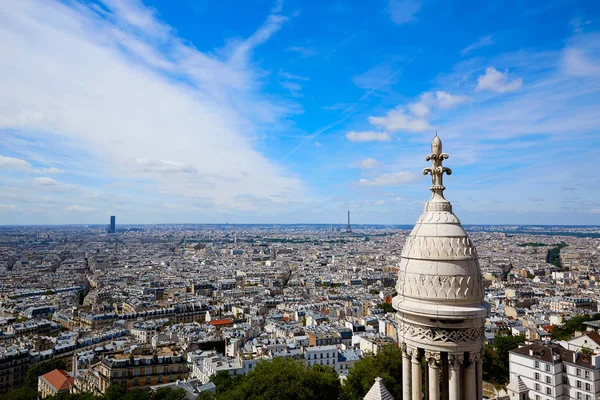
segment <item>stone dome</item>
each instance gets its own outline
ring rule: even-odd
[[[402,252],[396,288],[398,294],[393,300],[393,307],[401,313],[438,320],[459,320],[485,318],[488,309],[483,301],[483,282],[475,246],[462,227],[459,220],[452,211],[452,206],[444,197],[443,192],[445,188],[442,183],[443,172],[449,175],[453,172],[448,168],[442,166],[442,161],[448,158],[448,154],[442,153],[442,141],[436,135],[432,143],[432,153],[425,159],[432,162],[432,167],[424,169],[423,174],[432,176],[432,197],[425,205],[424,210],[407,239]]]

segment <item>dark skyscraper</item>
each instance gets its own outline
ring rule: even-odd
[[[350,211],[348,211],[348,219],[346,232],[349,233],[351,233],[352,232],[350,222]]]
[[[111,233],[116,233],[116,218],[115,216],[111,216],[110,219],[110,224],[108,232]]]

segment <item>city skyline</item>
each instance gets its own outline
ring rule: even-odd
[[[514,2],[501,6],[473,4],[461,7],[439,2],[396,0],[369,3],[339,2],[317,5],[294,1],[259,1],[251,6],[197,2],[178,3],[176,7],[163,1],[22,1],[8,2],[0,20],[0,39],[6,45],[2,55],[0,126],[0,225],[47,224],[104,224],[114,214],[123,225],[142,223],[305,223],[344,224],[346,210],[352,212],[352,224],[413,224],[429,195],[429,180],[420,173],[428,164],[423,158],[437,129],[454,174],[446,179],[447,195],[464,224],[600,225],[599,177],[586,172],[600,144],[600,51],[599,6],[591,1],[538,5],[533,2]]]

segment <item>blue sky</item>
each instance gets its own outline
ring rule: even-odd
[[[445,164],[455,172],[445,179],[446,195],[464,224],[600,224],[600,177],[596,159],[600,146],[600,4],[596,1],[545,1],[461,2],[404,0],[342,1],[168,1],[104,0],[100,1],[6,0],[0,18],[0,224],[107,223],[111,214],[121,223],[296,223],[343,223],[349,208],[356,223],[414,223],[429,195],[430,178],[421,175],[431,139],[437,130],[450,157]]]

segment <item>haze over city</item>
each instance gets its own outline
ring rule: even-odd
[[[119,215],[119,223],[345,223],[346,210],[351,210],[355,223],[413,224],[427,198],[428,180],[421,175],[424,151],[437,130],[442,137],[454,174],[446,179],[453,184],[447,195],[466,224],[600,224],[599,179],[593,167],[600,141],[600,62],[599,7],[597,1],[472,3],[463,5],[418,0],[305,2],[295,1],[212,2],[208,1],[59,1],[7,0],[0,16],[2,51],[0,57],[0,224],[107,223],[109,215]]]

